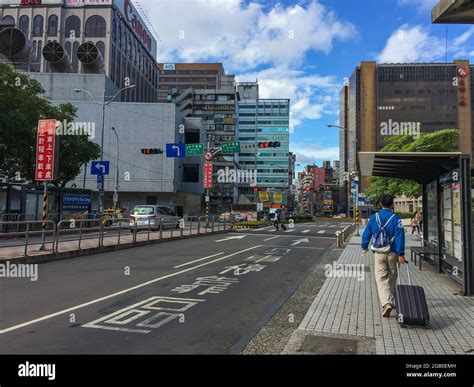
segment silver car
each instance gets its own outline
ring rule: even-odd
[[[140,205],[133,208],[130,214],[130,229],[133,234],[135,229],[140,230],[149,230],[159,231],[162,224],[164,229],[180,228],[180,218],[171,208],[160,205]]]

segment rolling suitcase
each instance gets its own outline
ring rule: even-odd
[[[286,227],[282,222],[281,227],[283,231],[286,231],[287,228]]]
[[[400,275],[398,277],[398,283],[396,287],[396,291],[395,298],[396,302],[397,320],[403,328],[407,325],[416,325],[428,327],[430,318],[424,290],[422,287],[412,285],[411,282],[408,264],[406,264],[409,284],[407,285],[402,285]],[[400,266],[398,265],[399,275],[400,273]]]

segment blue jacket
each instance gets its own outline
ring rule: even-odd
[[[391,244],[391,251],[396,253],[400,256],[405,256],[405,233],[400,216],[395,215],[386,227],[386,230],[390,239],[395,238]],[[362,238],[362,250],[368,250],[372,237],[378,232],[378,225],[375,214],[372,215],[364,232]],[[383,227],[394,213],[388,209],[383,209],[379,212],[380,222]]]

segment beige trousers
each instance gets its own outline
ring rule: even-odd
[[[395,253],[389,252],[391,253],[374,253],[375,257],[375,277],[377,285],[379,298],[382,306],[390,303],[393,307],[395,303],[395,291],[398,274],[397,267],[398,255]]]

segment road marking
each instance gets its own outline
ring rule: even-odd
[[[6,333],[46,320],[95,304],[109,299],[141,288],[160,281],[177,276],[184,273],[192,271],[198,268],[206,266],[211,264],[246,252],[252,250],[262,247],[262,245],[257,245],[216,259],[208,262],[173,273],[157,278],[111,294],[105,296],[97,299],[62,310],[36,319],[32,320],[7,328],[0,330],[0,335]]]
[[[293,229],[285,231],[285,233],[290,233],[295,231],[296,230]]]
[[[205,260],[211,258],[216,257],[216,256],[224,254],[224,252],[222,252],[202,258],[191,261],[177,266],[174,266],[175,269],[178,268],[190,265],[191,264]]]
[[[323,239],[333,239],[333,237],[325,236],[320,236],[314,235],[316,236],[308,236],[308,238],[320,240]],[[256,237],[260,236],[269,237],[269,235],[264,233],[258,234],[254,233],[256,234],[246,235],[252,237]],[[280,237],[294,238],[294,236],[292,235],[286,235],[286,233],[280,233]]]
[[[218,243],[231,240],[239,239],[239,240],[244,238],[248,235],[242,235],[238,236],[230,237],[223,239],[214,241],[217,243]]]
[[[269,232],[274,232],[278,231],[275,229],[271,229],[273,230],[269,230]]]
[[[317,233],[319,234],[325,234],[326,231],[324,230],[322,230]]]
[[[303,249],[320,250],[325,250],[328,248],[319,247],[315,247],[297,246],[293,246],[292,249]],[[267,247],[282,247],[284,246],[272,245],[264,245]]]
[[[308,233],[312,230],[305,230],[301,232],[304,234]]]
[[[295,240],[293,244],[290,245],[292,246],[296,246],[302,243],[309,243],[309,239],[305,238],[306,239]]]
[[[279,236],[276,236],[274,237],[269,238],[263,240],[265,241],[268,241],[281,237]]]

